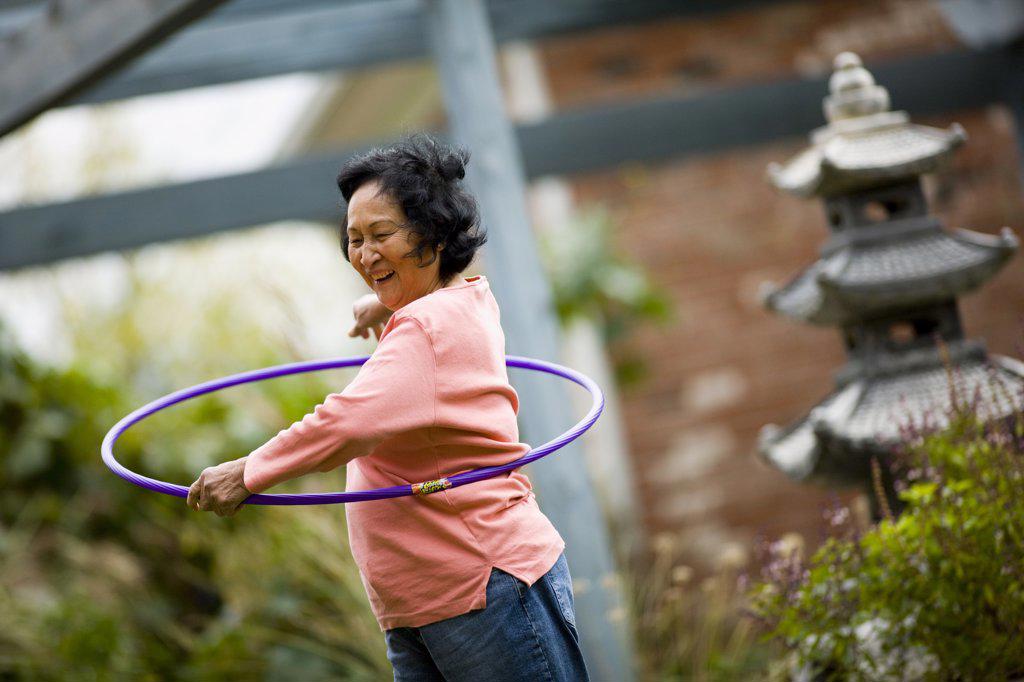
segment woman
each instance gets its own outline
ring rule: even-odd
[[[350,385],[246,457],[205,470],[189,490],[189,507],[233,516],[248,496],[309,472],[325,472],[345,464],[347,490],[363,490],[437,479],[480,467],[512,462],[530,449],[517,439],[518,396],[508,381],[498,307],[485,277],[459,277],[486,239],[480,230],[476,203],[461,183],[469,154],[421,134],[347,162],[336,180],[348,207],[339,232],[344,255],[374,293],[357,301],[352,336],[375,332],[380,344]],[[349,540],[371,607],[384,633],[396,680],[588,680],[578,641],[571,584],[561,536],[538,507],[528,476],[518,471],[433,494],[345,505]]]

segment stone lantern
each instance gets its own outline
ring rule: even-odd
[[[998,237],[962,230],[947,231],[928,209],[919,176],[940,168],[967,136],[958,124],[944,130],[912,124],[906,112],[890,110],[888,91],[876,83],[856,54],[844,53],[836,57],[824,108],[828,124],[812,132],[812,146],[784,165],[771,164],[769,178],[778,188],[804,198],[821,197],[831,233],[818,260],[782,287],[768,287],[762,301],[769,310],[808,323],[839,327],[849,359],[836,375],[835,389],[806,415],[785,427],[765,426],[760,433],[759,451],[769,462],[793,478],[844,485],[869,483],[871,457],[883,459],[901,439],[901,425],[920,424],[927,414],[940,427],[951,403],[949,374],[957,378],[958,390],[969,397],[980,387],[982,419],[993,420],[1013,414],[1013,402],[1024,395],[1024,364],[1009,358],[988,355],[982,341],[964,339],[956,298],[990,280],[1015,252],[1019,242],[1007,227]],[[1007,388],[1005,393],[988,388],[994,380]],[[955,370],[949,373],[944,357]]]

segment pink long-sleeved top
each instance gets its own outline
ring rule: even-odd
[[[498,305],[484,276],[477,276],[443,287],[396,310],[382,332],[377,349],[344,391],[329,395],[320,406],[247,456],[243,483],[251,492],[262,492],[273,485],[312,472],[325,472],[346,464],[346,490],[355,491],[433,480],[481,467],[508,463],[524,455],[530,447],[518,441],[518,396],[508,379]],[[486,588],[492,567],[500,568],[531,585],[551,568],[566,544],[538,505],[528,477],[517,470],[491,479],[427,495],[346,504],[349,543],[372,608],[382,631],[397,627],[416,627],[486,607]]]

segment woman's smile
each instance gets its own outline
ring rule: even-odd
[[[393,280],[395,276],[395,272],[392,269],[391,271],[387,271],[381,274],[371,275],[371,277],[376,285],[379,286],[389,281]]]

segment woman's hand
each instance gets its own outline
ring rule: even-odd
[[[353,306],[354,325],[348,333],[349,337],[360,336],[365,339],[369,337],[370,329],[374,332],[375,337],[379,340],[384,327],[393,312],[381,304],[376,295],[371,293],[358,298]]]
[[[247,456],[203,470],[196,481],[190,486],[187,498],[187,505],[197,511],[213,511],[219,516],[232,516],[242,507],[241,503],[253,494],[244,486],[244,469]]]

